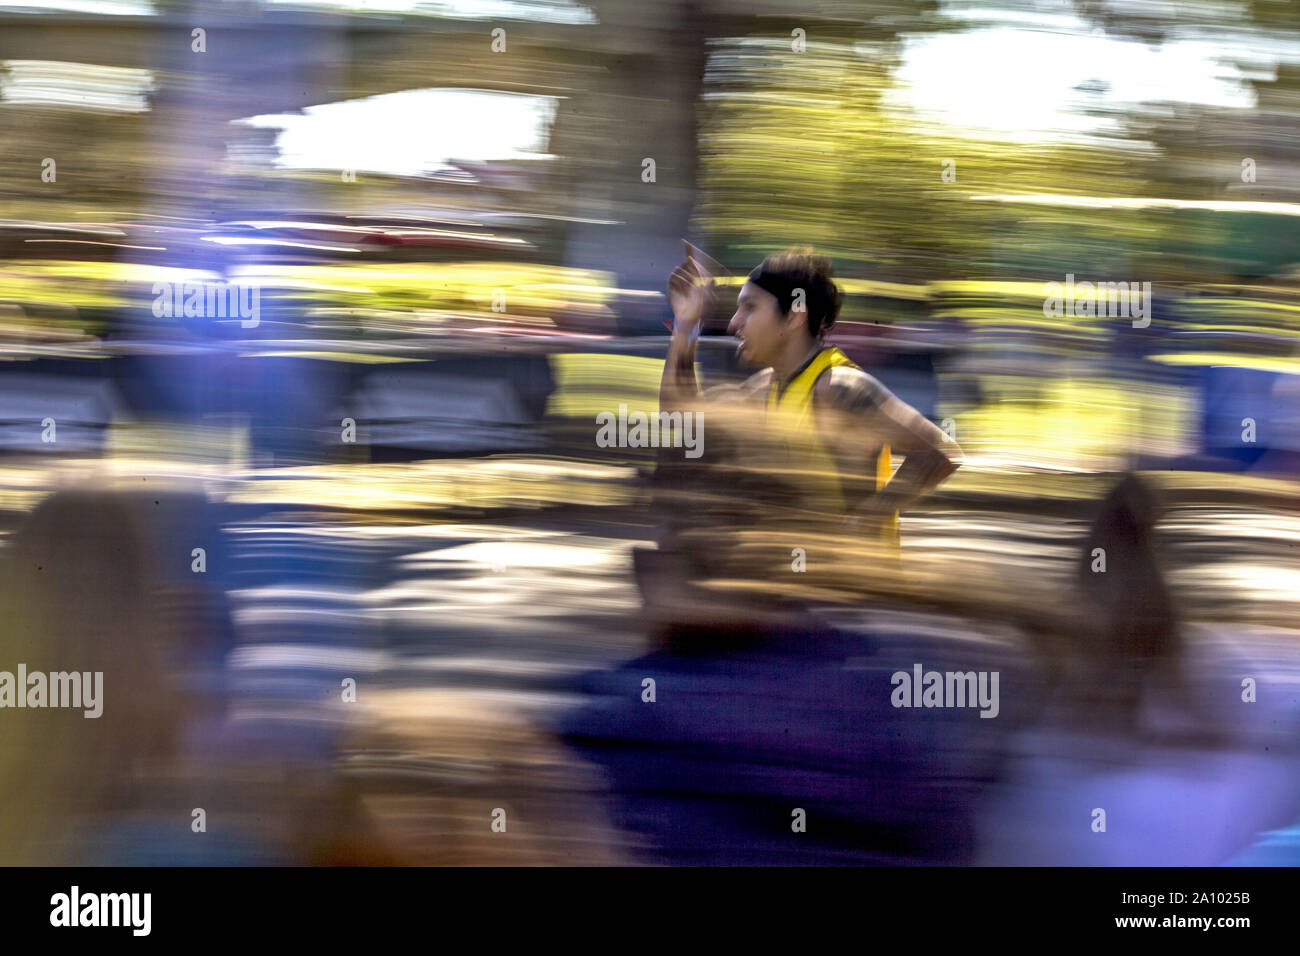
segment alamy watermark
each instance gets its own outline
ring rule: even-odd
[[[922,664],[916,663],[912,672],[898,671],[891,676],[891,684],[895,686],[891,696],[891,703],[895,708],[908,707],[981,707],[980,718],[995,718],[999,712],[999,686],[1000,672],[975,671],[942,673],[937,671],[923,672]]]
[[[703,412],[661,411],[656,414],[634,411],[629,414],[627,404],[620,404],[617,414],[607,411],[596,414],[596,445],[601,448],[616,447],[644,448],[649,447],[670,447],[683,448],[685,458],[696,459],[703,455]]]
[[[152,292],[155,297],[152,308],[155,318],[240,318],[241,328],[254,328],[260,323],[260,286],[254,283],[244,284],[236,282],[210,281],[154,282]]]
[[[103,672],[28,672],[25,663],[19,663],[16,675],[8,671],[0,671],[0,708],[82,708],[84,718],[91,719],[100,718],[103,708]]]
[[[78,885],[73,885],[68,893],[56,893],[50,899],[51,908],[50,925],[56,927],[130,927],[134,936],[148,936],[151,931],[151,893],[82,893]]]
[[[1043,307],[1044,315],[1050,318],[1066,316],[1131,317],[1133,328],[1145,328],[1150,325],[1152,285],[1149,281],[1139,283],[1135,281],[1107,282],[1075,281],[1074,274],[1067,274],[1065,283],[1050,281],[1044,285],[1045,300]]]

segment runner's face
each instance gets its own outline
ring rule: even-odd
[[[787,336],[791,332],[790,325],[780,312],[778,300],[775,296],[750,282],[745,282],[738,297],[737,308],[728,326],[728,332],[741,341],[737,353],[738,357],[747,364],[763,368],[773,365],[781,353]]]

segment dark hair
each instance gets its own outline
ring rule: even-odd
[[[809,332],[815,337],[830,329],[838,318],[841,302],[840,291],[832,280],[833,268],[828,258],[817,254],[809,247],[798,247],[768,256],[749,276],[749,281],[777,297],[781,314],[789,313],[794,303],[796,290],[803,289],[804,303],[807,310]]]

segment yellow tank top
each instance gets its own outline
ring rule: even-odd
[[[813,387],[821,375],[831,367],[859,367],[837,347],[824,348],[782,391],[774,376],[768,395],[766,407],[769,424],[777,427],[785,433],[792,456],[803,459],[801,470],[806,467],[812,480],[819,482],[827,504],[842,513],[847,510],[838,476],[838,465],[819,437],[813,415]],[[892,474],[890,446],[882,445],[876,461],[875,489],[879,492],[889,480]],[[898,517],[895,512],[886,522],[883,532],[885,542],[898,547]]]

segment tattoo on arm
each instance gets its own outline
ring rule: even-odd
[[[839,409],[853,416],[869,434],[870,445],[889,444],[894,452],[904,457],[904,461],[883,489],[874,492],[874,473],[870,477],[869,489],[858,504],[880,513],[898,512],[932,491],[960,466],[961,451],[951,439],[917,411],[896,397],[872,376],[857,374],[832,377],[826,396]]]

